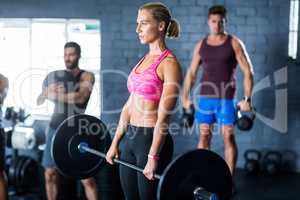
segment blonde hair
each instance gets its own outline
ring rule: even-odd
[[[171,38],[175,38],[179,37],[180,30],[180,26],[177,20],[171,17],[170,11],[169,10],[163,3],[157,2],[151,2],[143,5],[138,9],[140,10],[145,9],[150,11],[155,19],[160,22],[162,21],[165,22],[166,27],[165,31],[166,37]]]

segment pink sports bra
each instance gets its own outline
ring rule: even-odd
[[[144,99],[154,101],[159,101],[162,94],[163,88],[163,82],[159,77],[156,72],[157,67],[158,67],[162,60],[168,56],[171,52],[170,50],[166,49],[150,66],[141,72],[136,72],[136,70],[145,58],[145,56],[143,57],[133,69],[129,75],[127,83],[127,86],[130,93],[136,94],[142,96]]]

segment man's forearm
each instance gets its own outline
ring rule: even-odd
[[[184,81],[183,92],[182,97],[184,100],[189,99],[190,93],[190,91],[193,85],[193,81],[194,82],[192,77],[190,73],[190,72],[189,70]]]
[[[48,99],[53,100],[55,100],[60,102],[73,104],[76,103],[83,103],[85,101],[85,97],[81,94],[78,92],[73,92],[69,93],[60,93],[48,94]]]
[[[244,79],[244,96],[251,97],[252,93],[253,85],[253,75],[247,75]]]

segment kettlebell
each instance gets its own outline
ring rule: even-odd
[[[245,151],[244,156],[245,160],[245,164],[244,167],[247,173],[253,175],[258,174],[260,170],[260,164],[261,154],[258,150],[252,149],[248,149],[250,150]]]
[[[236,124],[239,130],[244,131],[248,131],[252,129],[254,120],[256,116],[255,113],[255,109],[253,106],[250,112],[243,112],[241,111],[239,106],[237,106],[237,117]]]
[[[276,151],[270,151],[265,154],[263,161],[264,170],[265,170],[267,174],[272,176],[277,174],[279,173],[281,168],[282,154],[280,152]]]
[[[194,116],[195,110],[193,105],[192,105],[187,109],[183,108],[182,113],[181,122],[181,126],[187,128],[189,128],[193,126],[194,118]]]
[[[285,151],[281,152],[282,156],[282,160],[281,169],[282,170],[290,172],[296,171],[297,161],[298,157],[297,159],[297,153],[295,151],[289,150],[283,150]]]

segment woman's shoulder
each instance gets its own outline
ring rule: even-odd
[[[171,71],[173,72],[176,71],[181,71],[180,68],[180,64],[175,55],[176,54],[171,53],[161,62],[162,70],[162,71],[167,73]]]
[[[171,54],[170,52],[167,56],[162,62],[163,66],[164,64],[171,65],[178,65],[179,63],[175,54],[171,52]]]

